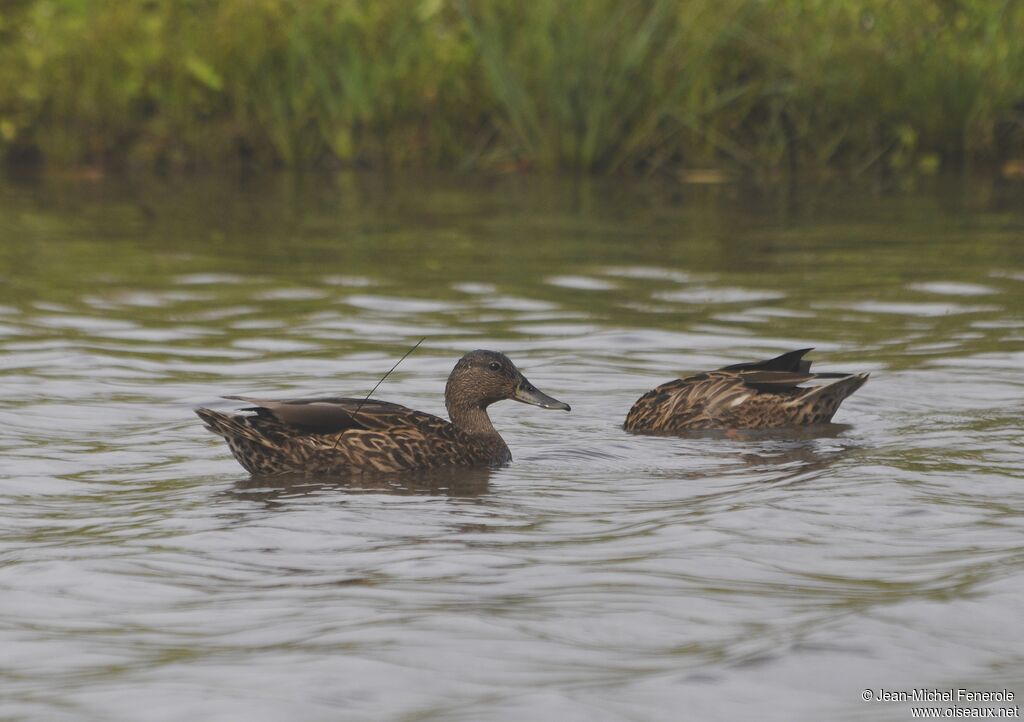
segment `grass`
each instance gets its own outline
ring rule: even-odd
[[[44,0],[8,0],[0,11],[0,153],[9,160],[64,166],[95,164],[164,168],[236,165],[308,167],[350,165],[569,169],[590,172],[651,172],[722,165],[763,178],[794,170],[855,175],[866,172],[923,173],[975,163],[1001,162],[1024,154],[1024,43],[1024,5],[1014,0],[587,0]]]

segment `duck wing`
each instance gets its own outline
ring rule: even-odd
[[[718,370],[696,374],[662,384],[638,399],[628,414],[625,423],[626,430],[644,430],[672,433],[689,430],[746,426],[743,418],[751,408],[767,405],[777,406],[804,389],[797,390],[799,383],[814,376],[792,372],[758,371],[732,371]]]
[[[278,400],[267,400],[244,396],[225,396],[224,398],[243,401],[252,405],[241,410],[252,411],[261,417],[273,419],[283,425],[304,433],[331,434],[353,429],[364,430],[382,430],[408,426],[442,428],[447,427],[450,423],[438,417],[390,402],[357,398],[325,397]]]
[[[721,370],[714,372],[710,372],[707,376],[719,379],[726,379],[731,381],[733,386],[738,384],[753,390],[772,393],[784,393],[793,389],[799,385],[823,376],[819,374],[784,371],[764,371],[760,370],[748,371],[728,371]]]

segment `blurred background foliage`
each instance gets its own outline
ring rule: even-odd
[[[70,166],[193,168],[239,165],[305,167],[400,166],[650,172],[713,167],[761,177],[794,170],[855,175],[865,172],[926,173],[978,163],[1012,163],[1024,153],[1024,3],[1019,0],[383,0],[6,0],[0,7],[0,152],[9,162]]]

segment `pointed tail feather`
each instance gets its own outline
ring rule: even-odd
[[[266,445],[266,439],[245,423],[245,417],[233,416],[205,408],[198,408],[194,410],[204,423],[207,430],[226,439],[242,439]]]
[[[810,388],[806,393],[801,394],[788,403],[796,406],[798,415],[802,423],[821,423],[830,421],[843,401],[863,385],[868,379],[869,373],[862,373],[848,376],[831,383]]]
[[[801,395],[800,401],[812,401],[819,398],[831,398],[840,402],[858,390],[868,379],[869,373],[861,373],[846,376],[834,382],[812,388],[808,393]]]

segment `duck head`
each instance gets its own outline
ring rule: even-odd
[[[516,367],[508,357],[501,353],[483,350],[469,352],[459,360],[449,377],[445,393],[446,405],[451,416],[455,409],[474,408],[484,409],[491,404],[506,399],[511,399],[544,408],[570,411],[570,406],[551,397],[538,390]]]

